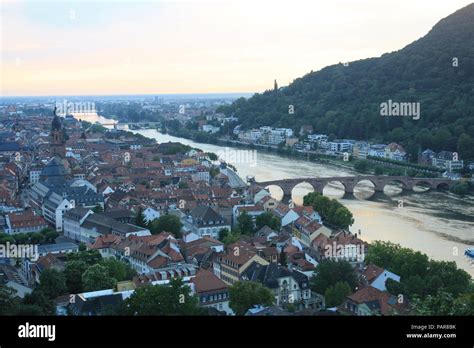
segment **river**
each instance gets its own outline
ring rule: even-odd
[[[368,242],[376,240],[390,241],[420,251],[437,260],[455,261],[459,267],[474,275],[474,264],[464,256],[465,249],[474,245],[474,197],[470,196],[462,198],[446,192],[432,191],[423,192],[421,188],[414,192],[403,192],[395,186],[386,186],[386,195],[379,194],[367,200],[374,190],[369,183],[362,183],[356,187],[354,197],[344,199],[342,187],[335,182],[324,189],[324,194],[337,199],[352,211],[355,221],[351,231],[361,231],[361,237]],[[356,174],[351,170],[334,166],[310,162],[303,159],[295,159],[264,151],[257,150],[256,154],[239,153],[247,156],[238,156],[229,162],[235,166],[240,177],[254,176],[257,181],[264,181],[289,178],[346,176]],[[226,149],[220,146],[195,142],[190,140],[160,133],[152,128],[132,131],[154,139],[160,143],[169,141],[182,143],[202,150],[206,152],[222,153]],[[302,198],[310,189],[306,184],[300,184],[293,192],[293,199],[296,204],[301,204]],[[233,150],[238,154],[242,149],[228,147],[228,151]],[[281,195],[275,188],[271,188],[272,195]]]

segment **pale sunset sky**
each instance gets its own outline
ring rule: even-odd
[[[52,1],[28,0],[24,1],[0,0],[1,96],[42,95],[100,95],[123,94],[258,92],[273,87],[274,78],[282,86],[309,72],[318,70],[328,65],[376,56],[399,49],[424,35],[441,19],[472,2],[472,0],[296,0],[160,1]]]

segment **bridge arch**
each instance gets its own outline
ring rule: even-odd
[[[449,190],[450,186],[447,182],[443,182],[439,183],[434,183],[435,188],[438,190],[446,191]]]
[[[343,180],[339,180],[336,178],[332,178],[328,180],[327,180],[324,185],[322,191],[323,191],[323,195],[338,198],[342,198],[345,194],[347,190],[347,187]]]
[[[377,187],[377,183],[373,180],[369,178],[360,177],[354,182],[354,186],[353,191],[355,197],[364,200],[369,199],[375,194]]]
[[[424,179],[419,179],[421,180],[416,180],[413,184],[413,189],[415,192],[415,188],[416,186],[421,187],[425,187],[427,188],[418,192],[426,192],[434,188],[433,186],[428,180]]]
[[[270,192],[271,196],[271,197],[280,202],[283,200],[284,196],[284,191],[279,185],[275,184],[270,184],[264,187]]]
[[[383,192],[387,195],[391,196],[392,195],[397,195],[403,192],[403,190],[408,190],[409,188],[403,180],[397,178],[393,178],[386,181],[383,185]]]
[[[293,202],[297,205],[303,205],[303,199],[306,194],[317,191],[314,187],[310,182],[306,181],[303,181],[295,185],[291,191],[291,198]]]

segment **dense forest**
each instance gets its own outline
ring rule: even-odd
[[[474,3],[442,20],[425,36],[398,51],[385,54],[380,57],[333,65],[316,72],[312,72],[295,80],[288,86],[255,95],[248,99],[240,98],[231,105],[222,107],[219,111],[238,117],[244,129],[267,125],[290,127],[299,132],[301,125],[312,125],[315,132],[327,134],[335,138],[348,138],[386,142],[400,142],[415,159],[419,149],[459,151],[461,159],[474,159]],[[380,105],[388,101],[420,103],[420,117],[417,121],[411,117],[385,117],[380,115]],[[289,105],[294,106],[294,114],[289,113]]]

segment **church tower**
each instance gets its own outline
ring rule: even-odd
[[[53,156],[58,156],[65,159],[65,146],[66,138],[65,130],[63,127],[61,119],[56,113],[56,106],[53,113],[54,116],[51,127],[51,144],[50,148]]]

